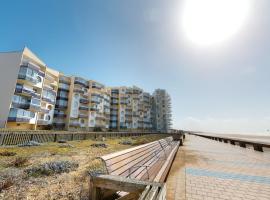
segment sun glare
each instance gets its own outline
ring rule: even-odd
[[[207,46],[221,43],[233,35],[238,32],[245,22],[249,14],[251,5],[251,0],[186,0],[184,3],[184,7],[182,15],[182,20],[183,29],[185,34],[193,43],[204,46]]]

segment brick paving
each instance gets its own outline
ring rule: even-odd
[[[183,147],[180,147],[173,164],[167,180],[167,200],[215,200],[219,199],[236,200],[270,200],[270,152],[257,152],[252,149],[235,146],[227,143],[223,143],[199,137],[187,135],[186,139]]]

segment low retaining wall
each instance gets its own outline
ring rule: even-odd
[[[123,137],[138,136],[152,134],[161,134],[163,133],[151,132],[142,132],[144,131],[138,132],[82,132],[60,131],[2,131],[4,132],[0,132],[0,145],[15,145],[24,143],[32,140],[40,143],[51,142],[56,142],[60,140],[65,140],[69,141],[76,140],[80,140],[93,139],[101,137]]]
[[[256,151],[264,152],[263,148],[270,148],[270,143],[266,143],[262,142],[249,140],[238,138],[232,137],[228,137],[216,135],[205,134],[193,133],[189,133],[189,134],[202,137],[209,139],[215,140],[220,142],[229,143],[232,145],[238,145],[241,147],[246,148],[248,144],[249,145],[253,146],[253,149]]]

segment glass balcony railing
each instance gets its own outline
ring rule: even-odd
[[[72,122],[70,122],[69,126],[76,127],[80,127],[82,125],[78,122],[74,121]]]
[[[17,84],[15,89],[15,93],[23,94],[27,94],[28,95],[36,98],[40,98],[42,96],[35,91],[31,89],[25,87],[21,84]]]
[[[50,124],[50,121],[45,119],[38,119],[37,122],[38,125],[46,125]]]
[[[74,84],[78,84],[83,86],[87,88],[89,88],[89,84],[88,81],[83,79],[79,77],[75,77]]]
[[[89,100],[85,98],[80,98],[80,103],[84,104],[88,104],[89,102]]]
[[[70,85],[69,85],[65,83],[59,83],[58,89],[62,90],[69,91]]]
[[[9,113],[8,120],[10,122],[30,122],[31,119],[35,118],[35,113],[30,111],[28,111],[23,109],[11,108]]]
[[[79,114],[78,117],[81,118],[88,118],[88,115],[84,114]]]
[[[79,106],[79,110],[83,110],[88,111],[89,109],[89,107],[85,106]]]

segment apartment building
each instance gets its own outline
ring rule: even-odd
[[[111,92],[110,88],[105,87],[104,85],[98,82],[91,80],[89,81],[90,91],[90,108],[89,123],[89,127],[93,130],[104,130],[109,129],[110,119],[110,110]]]
[[[83,130],[149,130],[153,129],[160,130],[168,130],[170,126],[170,99],[165,90],[156,90],[152,96],[136,86],[130,87],[123,86],[110,88],[96,81],[86,79],[82,77],[74,76],[68,76],[49,67],[39,58],[26,47],[22,50],[13,52],[0,53],[0,65],[2,72],[0,75],[0,90],[1,94],[6,94],[1,96],[0,113],[0,128],[25,129],[34,129]]]
[[[163,89],[156,89],[153,94],[152,97],[151,101],[152,111],[152,121],[153,129],[159,131],[168,131],[171,127],[172,123],[171,125],[171,99],[168,93]]]
[[[150,100],[150,94],[143,92],[143,90],[135,86],[131,87],[123,87],[111,88],[111,106],[110,111],[111,109],[110,120],[110,129],[127,130],[125,129],[134,130],[143,130],[143,129],[147,130],[151,129],[151,114],[150,109],[151,111]]]
[[[43,61],[42,61],[33,53],[27,48],[25,48],[21,51],[5,53],[0,53],[1,78],[0,81],[1,96],[0,115],[1,119],[0,123],[0,127],[3,127],[17,129],[45,129],[51,127],[53,120],[53,116],[56,98],[56,93],[58,85],[58,81],[59,73],[47,67]]]

